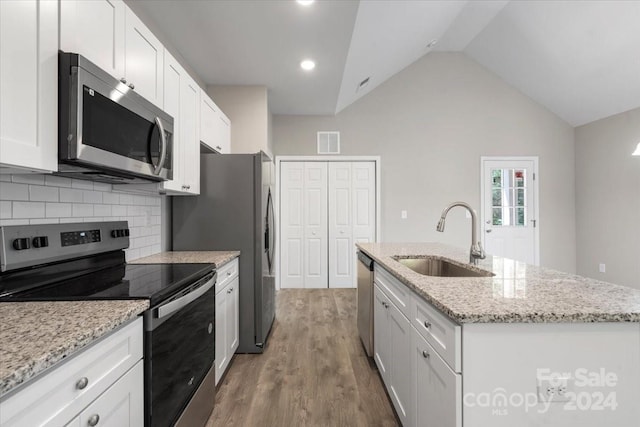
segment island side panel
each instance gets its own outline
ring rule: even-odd
[[[463,411],[464,427],[560,426],[565,427],[600,427],[606,425],[625,427],[637,426],[640,420],[640,323],[539,323],[519,324],[489,323],[485,324],[464,324],[462,333]],[[538,392],[539,379],[570,377],[567,389],[569,402],[542,402]],[[562,387],[564,381],[560,380],[551,384]]]

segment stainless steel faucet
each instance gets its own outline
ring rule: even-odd
[[[480,242],[479,243],[477,232],[477,215],[474,209],[468,204],[464,202],[454,202],[444,209],[441,215],[441,217],[437,225],[437,232],[444,232],[446,217],[450,209],[456,206],[461,206],[468,210],[472,219],[472,240],[470,252],[470,264],[477,264],[479,259],[485,259],[485,253]]]

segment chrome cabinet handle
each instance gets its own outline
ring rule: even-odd
[[[122,77],[121,79],[120,77],[120,82],[126,85],[127,83],[127,82],[126,78]]]
[[[430,355],[428,351],[427,350],[423,350],[422,355],[424,358],[429,359],[430,357]]]
[[[428,329],[430,329],[432,325],[431,324],[429,321],[425,320],[424,322],[424,326]]]
[[[385,302],[382,302],[382,305],[387,309],[389,308],[389,304]]]
[[[216,146],[216,149],[221,150],[221,146]]]
[[[229,276],[231,275],[231,272],[228,272],[226,273],[228,277]]]
[[[81,377],[76,383],[76,388],[79,390],[85,389],[88,384],[88,378],[86,377]]]
[[[128,87],[133,90],[135,89],[135,88],[134,84],[130,83],[129,82]]]
[[[227,294],[229,294],[233,292],[233,288],[231,288],[227,290]]]
[[[94,414],[88,419],[87,423],[88,425],[93,427],[97,425],[100,419],[100,417],[98,414]]]
[[[156,165],[153,172],[155,175],[159,175],[166,161],[167,153],[166,138],[163,126],[161,121],[159,117],[155,117],[155,122],[158,127],[160,132],[161,148],[160,161],[159,159],[158,165]]]

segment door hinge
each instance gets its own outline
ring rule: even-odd
[[[535,180],[536,180],[536,175],[534,172],[532,175],[532,179]]]
[[[536,228],[537,222],[537,220],[536,219],[532,219],[531,221],[533,225],[533,228]]]

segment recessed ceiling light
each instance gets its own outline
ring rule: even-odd
[[[297,0],[297,3],[303,6],[307,6],[311,5],[314,1],[315,0]]]
[[[315,63],[313,60],[306,59],[301,62],[300,65],[301,68],[306,71],[309,71],[314,69],[316,64]]]

